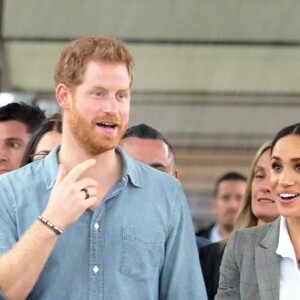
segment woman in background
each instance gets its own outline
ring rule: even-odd
[[[48,155],[51,150],[56,146],[61,143],[62,123],[60,114],[56,113],[49,117],[41,126],[32,136],[26,148],[21,164],[23,166],[33,161],[38,160]]]
[[[245,194],[241,203],[241,207],[235,223],[235,229],[250,227],[273,221],[278,217],[278,211],[275,202],[272,198],[270,186],[270,175],[271,141],[268,141],[259,148],[256,153],[251,166],[246,188]],[[220,273],[220,267],[227,240],[223,240],[223,241],[205,246],[199,249],[199,257],[208,295],[208,299],[214,299],[218,289]]]
[[[234,232],[227,243],[220,271],[220,279],[218,292],[215,299],[292,299],[300,299],[300,274],[299,270],[300,264],[300,149],[300,123],[283,128],[278,132],[272,143],[271,152],[271,160],[270,183],[272,194],[277,206],[280,216],[274,222],[252,228],[241,229]]]
[[[245,193],[242,201],[240,210],[235,223],[235,229],[251,227],[271,222],[275,220],[278,216],[278,210],[275,202],[271,194],[270,179],[270,170],[271,148],[272,144],[269,140],[259,148],[252,163]]]

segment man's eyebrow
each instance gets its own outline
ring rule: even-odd
[[[19,142],[23,142],[24,141],[20,138],[15,137],[11,137],[4,140],[8,141],[17,142],[15,141]]]

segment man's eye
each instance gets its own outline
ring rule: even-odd
[[[16,149],[18,149],[20,146],[20,144],[16,142],[12,142],[11,144],[10,142],[10,147]]]
[[[95,94],[98,98],[99,97],[103,96],[103,93],[100,91],[96,91]]]
[[[221,198],[224,202],[228,202],[230,200],[230,196],[224,196]]]
[[[125,93],[120,93],[117,95],[118,99],[122,99],[120,100],[127,98],[127,94]]]

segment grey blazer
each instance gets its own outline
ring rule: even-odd
[[[256,300],[260,299],[265,300],[279,300],[280,276],[280,256],[275,253],[278,245],[279,236],[280,218],[274,221],[274,222],[260,226],[237,230],[231,236],[226,246],[220,270],[220,278],[218,292],[215,298],[217,300],[226,299],[234,300],[238,299],[247,300]]]

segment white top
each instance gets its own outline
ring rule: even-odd
[[[278,247],[276,253],[281,256],[280,271],[280,295],[279,299],[284,300],[300,300],[300,273],[297,262],[293,246],[288,232],[285,218],[281,216],[280,225],[279,238]]]
[[[219,242],[222,238],[216,225],[214,225],[211,230],[209,236],[209,238],[208,238],[212,243]]]

